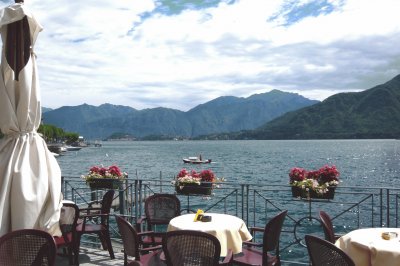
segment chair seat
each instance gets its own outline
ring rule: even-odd
[[[250,265],[254,265],[254,266],[258,265],[262,265],[262,259],[263,253],[261,249],[259,249],[251,247],[243,247],[242,253],[233,256],[233,261],[235,264]],[[276,256],[273,256],[269,254],[267,254],[268,258],[268,264],[266,265],[273,265],[278,261]]]
[[[64,236],[56,237],[54,237],[54,239],[56,243],[57,247],[71,243],[72,243],[73,239],[72,241],[72,233],[69,233],[65,235],[67,239],[67,243],[65,240]]]
[[[158,251],[147,254],[141,255],[140,258],[140,262],[144,265],[152,266],[152,265],[156,266],[157,265],[166,265],[166,262],[160,258],[160,254],[163,252],[160,250]]]
[[[155,237],[152,238],[152,237],[148,236],[143,236],[141,240],[143,245],[146,246],[162,245],[162,237],[155,236]],[[154,238],[154,241],[153,243],[153,239]]]
[[[86,224],[85,227],[85,232],[88,233],[93,232],[97,232],[101,231],[106,230],[106,227],[100,224]],[[83,229],[83,224],[78,224],[76,228],[77,231],[82,231]]]

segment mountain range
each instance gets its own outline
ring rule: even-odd
[[[298,94],[273,90],[266,93],[252,95],[246,98],[230,96],[223,96],[197,106],[186,112],[168,108],[156,108],[140,110],[125,106],[106,104],[95,106],[85,104],[77,106],[65,106],[54,110],[44,109],[43,116],[43,122],[57,126],[68,132],[76,132],[88,139],[102,139],[107,138],[114,134],[133,136],[137,138],[142,138],[152,136],[159,136],[189,138],[224,132],[235,132],[254,129],[288,112],[319,103],[318,101],[308,99]]]
[[[351,139],[355,138],[362,139],[370,138],[372,139],[399,138],[400,134],[400,74],[391,80],[385,83],[361,92],[341,93],[332,96],[319,103],[291,112],[289,112],[277,118],[254,130],[240,132],[229,135],[228,138],[233,139],[336,139],[340,138],[345,139]]]
[[[203,104],[201,104],[186,112],[168,108],[158,108],[139,110],[130,107],[105,104],[98,106],[83,105],[71,107],[63,107],[43,113],[44,122],[60,127],[67,131],[76,132],[90,139],[97,138],[106,138],[113,134],[123,135],[128,134],[137,138],[158,139],[162,136],[169,138],[176,137],[200,139],[307,139],[396,138],[400,137],[400,74],[388,82],[360,92],[337,93],[321,102],[307,99],[297,94],[274,90],[267,93],[257,94],[244,98],[229,96],[220,97]]]

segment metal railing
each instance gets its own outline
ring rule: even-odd
[[[344,234],[361,227],[397,227],[399,223],[399,208],[400,188],[348,187],[340,186],[336,188],[335,196],[333,200],[315,199],[304,199],[292,197],[290,185],[278,185],[223,182],[213,189],[213,195],[207,196],[177,195],[181,201],[183,211],[192,212],[200,208],[207,212],[227,213],[242,218],[248,226],[264,227],[268,220],[282,210],[288,210],[288,214],[284,224],[280,241],[281,257],[284,262],[295,261],[295,264],[308,264],[308,257],[304,242],[304,234],[311,234],[324,236],[318,216],[318,211],[323,210],[329,213],[335,226],[335,233]],[[117,193],[113,206],[115,212],[128,217],[134,222],[144,214],[144,199],[155,193],[175,193],[175,188],[170,181],[165,181],[161,179],[154,180],[127,179]],[[62,189],[64,198],[74,201],[80,206],[91,204],[94,200],[101,199],[102,191],[92,191],[81,178],[64,177]],[[113,229],[116,235],[118,230]]]

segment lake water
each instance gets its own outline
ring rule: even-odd
[[[211,168],[218,177],[224,177],[227,181],[249,183],[267,182],[273,184],[288,184],[288,173],[292,167],[302,167],[308,169],[317,169],[326,164],[336,165],[341,174],[340,177],[344,186],[399,186],[398,182],[400,174],[400,140],[273,140],[258,140],[256,141],[151,141],[129,142],[115,141],[103,142],[101,147],[88,147],[76,152],[69,152],[57,158],[64,176],[79,176],[88,172],[89,168],[94,165],[103,165],[108,166],[114,164],[118,165],[132,177],[143,179],[159,179],[161,171],[163,179],[171,179],[184,167],[192,169]],[[184,164],[182,158],[197,155],[201,154],[203,159],[212,159],[212,163],[196,166]]]

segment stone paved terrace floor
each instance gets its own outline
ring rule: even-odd
[[[108,251],[105,251],[101,249],[90,248],[86,247],[81,247],[80,250],[79,259],[80,265],[84,266],[93,265],[105,265],[103,266],[112,265],[124,265],[123,253],[118,249],[114,249],[115,259],[113,260],[110,259]],[[68,266],[69,262],[68,257],[56,256],[56,266]]]

